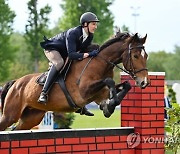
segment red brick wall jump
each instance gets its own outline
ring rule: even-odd
[[[135,147],[135,153],[138,154],[164,154],[164,119],[164,85],[165,73],[161,72],[152,72],[148,74],[151,81],[150,85],[145,89],[139,89],[141,88],[135,86],[135,82],[128,76],[130,75],[122,74],[121,76],[122,82],[127,80],[131,83],[132,87],[132,88],[121,104],[121,126],[123,127],[127,127],[131,126],[135,127],[135,135],[134,140],[139,134],[141,139],[141,140],[139,144],[138,145],[134,145]]]
[[[134,132],[134,128],[109,128],[105,129],[100,129],[70,130],[65,130],[43,131],[24,131],[4,132],[0,134],[0,154],[35,154],[40,153],[42,154],[49,153],[74,154],[130,154],[135,154],[133,149],[129,149],[127,145],[127,135]]]

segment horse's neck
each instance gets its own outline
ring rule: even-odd
[[[78,78],[82,75],[83,76],[89,74],[91,75],[92,74],[92,70],[97,76],[102,77],[107,77],[107,76],[111,77],[113,73],[113,69],[111,64],[110,66],[106,61],[102,59],[97,56],[98,57],[96,57],[89,62],[89,58],[85,59],[82,61],[74,61],[72,65],[71,66],[71,70],[69,75],[72,76],[77,76],[74,78]]]
[[[100,56],[104,59],[111,62],[116,63],[114,62],[119,61],[120,64],[122,62],[122,58],[121,58],[124,51],[124,50],[121,49],[121,46],[122,44],[118,42],[112,44],[111,45],[104,49],[100,52]]]

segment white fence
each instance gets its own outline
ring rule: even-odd
[[[49,111],[48,113],[47,111],[42,121],[38,127],[40,129],[53,129],[54,124],[53,117],[53,112]]]

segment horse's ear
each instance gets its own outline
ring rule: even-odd
[[[121,33],[120,27],[116,26],[115,27],[115,31],[116,35],[117,33]]]
[[[115,37],[117,37],[120,33],[121,35],[121,31],[119,27],[117,26],[115,26]]]
[[[133,36],[137,38],[138,37],[138,33],[137,33]]]
[[[145,38],[144,36],[141,40],[141,42],[143,45],[146,41],[147,35],[146,33]]]
[[[127,44],[133,43],[137,41],[137,38],[139,41],[139,37],[137,32],[136,34],[135,34],[127,39]]]
[[[130,38],[129,43],[132,43],[136,41],[136,39],[139,39],[138,34],[137,32],[136,34],[135,34]]]

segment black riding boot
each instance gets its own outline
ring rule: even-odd
[[[38,102],[42,104],[46,104],[46,103],[48,99],[48,93],[50,89],[53,84],[53,83],[57,76],[59,72],[57,71],[54,65],[52,65],[48,73],[47,78],[43,87],[42,91],[38,100]]]

